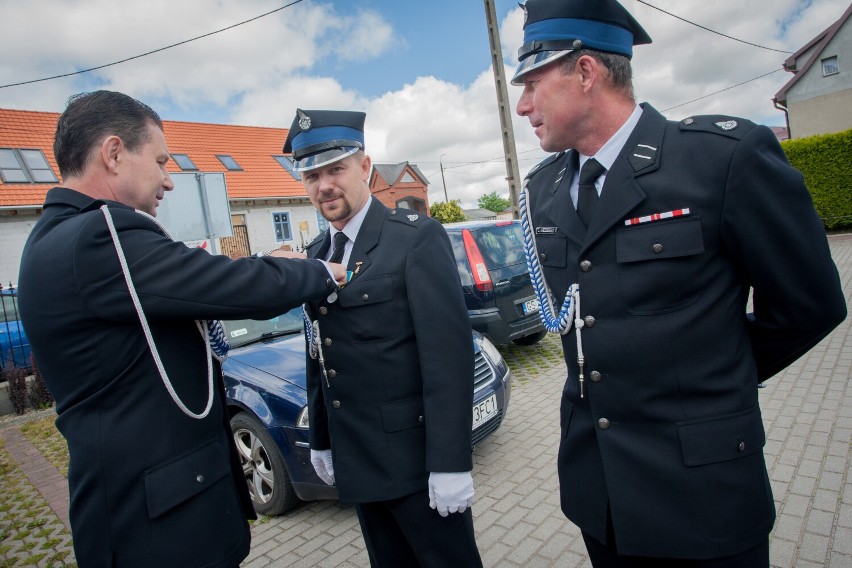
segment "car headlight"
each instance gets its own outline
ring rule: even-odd
[[[309,429],[309,421],[308,406],[304,406],[300,412],[295,424],[297,428]]]
[[[498,350],[488,338],[483,336],[479,340],[481,349],[492,363],[492,364],[496,366],[500,366],[502,362],[502,357]]]

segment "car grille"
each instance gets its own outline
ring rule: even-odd
[[[487,422],[472,432],[471,441],[471,447],[475,446],[480,441],[499,427],[503,418],[503,412],[502,410]]]
[[[494,373],[492,368],[481,351],[475,354],[474,363],[474,392],[477,392],[488,385],[494,378]]]

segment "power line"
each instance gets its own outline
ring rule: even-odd
[[[267,16],[302,2],[302,0],[294,0],[288,4],[263,14],[218,30],[160,48],[144,53],[106,64],[86,69],[44,78],[26,81],[4,85],[0,85],[0,89],[10,87],[18,86],[40,82],[82,74],[112,66],[157,53],[175,47],[182,45],[229,30]]]
[[[782,70],[780,68],[775,70],[742,82],[708,94],[691,100],[665,109],[659,112],[664,112],[704,99],[748,83],[767,76]]]
[[[794,53],[793,52],[775,49],[746,41],[727,35],[691,21],[666,11],[643,0],[636,0],[636,1],[649,7],[655,9],[668,15],[692,25],[710,32],[735,41],[763,49],[788,54]]]

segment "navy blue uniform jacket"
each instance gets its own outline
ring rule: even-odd
[[[214,367],[214,403],[207,417],[198,421],[183,414],[170,397],[158,373],[128,291],[99,202],[70,189],[54,188],[47,195],[43,214],[33,228],[23,252],[19,286],[20,313],[38,364],[57,403],[57,426],[69,444],[70,517],[77,561],[81,567],[138,566],[236,566],[248,554],[250,537],[246,517],[254,515],[233,445],[224,403],[220,368]],[[207,362],[204,341],[193,320],[276,316],[310,297],[326,294],[336,286],[321,263],[314,260],[254,259],[233,260],[188,247],[165,236],[154,222],[122,204],[108,202],[134,283],[168,376],[183,403],[193,412],[201,413],[207,401]]]
[[[334,302],[314,301],[308,307],[311,318],[318,319],[328,379],[322,376],[318,361],[307,357],[307,378],[310,420],[310,444],[313,449],[332,449],[336,483],[341,501],[358,503],[388,500],[426,490],[429,472],[464,472],[472,469],[471,440],[474,359],[471,329],[455,262],[447,234],[437,221],[405,209],[390,210],[374,198],[354,243],[347,267],[355,274]],[[308,256],[325,258],[331,240],[327,232],[308,246]]]
[[[790,166],[770,129],[739,119],[703,116],[671,123],[647,104],[640,120],[606,177],[597,211],[585,233],[569,196],[569,183],[556,186],[557,173],[571,157],[559,153],[529,175],[534,230],[544,276],[560,304],[570,283],[579,283],[584,327],[581,332],[585,361],[585,397],[580,399],[575,329],[562,338],[569,373],[561,401],[561,442],[558,459],[562,509],[569,518],[597,540],[605,543],[607,510],[610,506],[619,554],[663,557],[708,558],[736,554],[765,539],[774,522],[774,505],[762,451],[765,439],[756,384],[779,372],[830,332],[846,315],[845,301],[823,228],[799,172]],[[627,226],[624,220],[686,208],[689,215]],[[754,313],[747,317],[747,301],[753,287]]]

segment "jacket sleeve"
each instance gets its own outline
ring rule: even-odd
[[[823,224],[815,210],[801,173],[789,164],[778,142],[768,128],[756,127],[745,136],[733,154],[726,190],[722,226],[723,241],[729,255],[753,291],[753,313],[748,315],[749,334],[761,381],[781,371],[806,352],[843,321],[846,315],[846,305],[837,270],[830,253]]]
[[[429,220],[420,226],[408,252],[405,273],[411,315],[414,324],[422,377],[426,438],[426,470],[432,472],[463,472],[472,470],[470,438],[472,415],[474,354],[471,328],[454,258],[448,236],[441,225],[435,221]]]
[[[201,249],[191,248],[164,235],[152,221],[127,208],[110,207],[132,281],[146,315],[149,319],[211,319],[264,318],[273,317],[312,298],[320,297],[336,287],[327,270],[320,261],[312,259],[289,259],[272,257],[231,259],[222,255],[212,255]],[[75,279],[84,298],[101,318],[117,321],[131,320],[137,317],[119,261],[118,255],[102,213],[98,210],[90,213],[91,217],[80,232],[74,248]]]

